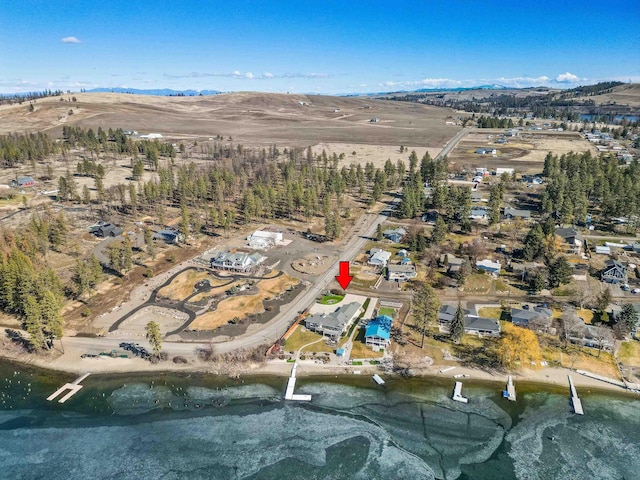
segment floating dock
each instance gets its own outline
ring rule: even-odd
[[[68,400],[79,391],[82,387],[81,382],[90,375],[90,373],[86,373],[81,376],[77,378],[74,382],[66,384],[57,390],[51,395],[46,399],[51,402],[64,392],[68,390],[66,394],[57,401],[60,403],[64,403]]]
[[[569,382],[571,394],[571,401],[573,409],[575,414],[584,415],[582,406],[581,401],[578,396],[574,385],[572,379],[570,375],[568,375]]]
[[[311,395],[298,394],[294,394],[294,392],[296,381],[296,377],[297,361],[292,368],[291,374],[288,381],[285,394],[285,400],[302,401],[311,401],[312,398]]]
[[[384,385],[385,383],[385,382],[378,374],[374,374],[372,377],[375,382],[379,385]]]
[[[462,382],[455,382],[454,393],[453,391],[452,399],[459,402],[464,403],[468,403],[468,399],[462,396],[461,394],[462,386]]]
[[[516,390],[511,376],[508,376],[508,381],[506,386],[506,390],[503,391],[503,397],[506,398],[511,401],[516,401]]]

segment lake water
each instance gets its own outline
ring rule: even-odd
[[[637,115],[614,115],[613,117],[609,116],[613,121],[615,123],[620,123],[624,118],[629,122],[637,122],[639,118]],[[579,121],[591,121],[598,118],[602,117],[605,115],[589,114],[579,114]]]
[[[82,383],[86,386],[64,405],[45,401],[46,397],[73,377],[1,363],[0,376],[0,477],[14,479],[56,478],[75,479],[99,478],[226,479],[534,479],[638,479],[640,470],[640,401],[637,397],[580,391],[586,416],[572,415],[568,400],[568,389],[519,384],[517,404],[501,398],[501,385],[465,381],[463,394],[470,398],[469,404],[459,404],[449,399],[454,379],[390,379],[380,388],[367,376],[301,378],[296,391],[313,395],[312,403],[300,404],[282,401],[286,378],[254,377],[236,381],[203,375],[160,375],[90,376]]]

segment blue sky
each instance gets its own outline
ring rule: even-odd
[[[508,2],[487,0],[449,1],[246,1],[88,1],[44,1],[22,0],[5,2],[0,11],[0,92],[107,87],[276,91],[334,93],[367,92],[493,84],[524,87],[542,85],[568,87],[605,80],[640,81],[640,4],[637,0]]]

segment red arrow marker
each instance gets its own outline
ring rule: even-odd
[[[339,266],[339,274],[335,277],[338,282],[345,291],[347,288],[353,278],[354,277],[349,275],[349,261],[340,261]]]

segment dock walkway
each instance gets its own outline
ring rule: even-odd
[[[60,403],[64,403],[77,393],[83,386],[79,384],[91,374],[89,373],[85,373],[72,382],[64,385],[57,390],[46,399],[51,402],[63,393],[68,390],[66,394],[57,401]]]
[[[311,395],[298,394],[294,394],[296,380],[297,361],[293,365],[290,377],[289,377],[285,393],[285,400],[302,401],[311,401],[312,397]]]
[[[452,399],[459,402],[464,403],[468,403],[468,399],[462,396],[461,392],[462,388],[462,382],[455,382],[455,385],[453,394]]]
[[[578,396],[574,385],[572,379],[570,375],[568,375],[569,385],[570,383],[571,401],[575,414],[584,415],[582,406],[581,401]]]

